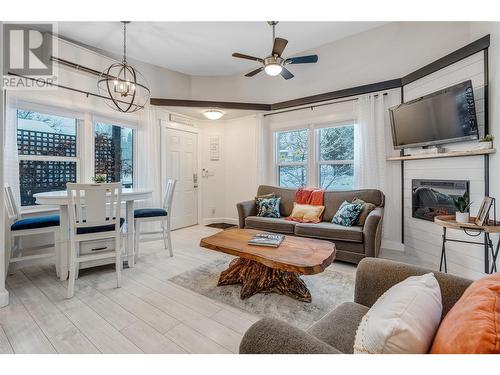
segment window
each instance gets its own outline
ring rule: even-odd
[[[354,170],[353,166],[354,156],[354,125],[339,126],[318,129],[318,151],[319,155],[318,159],[319,167],[319,186],[326,190],[348,190],[353,188],[353,184]]]
[[[122,182],[124,187],[133,187],[133,155],[134,133],[133,129],[98,122],[95,124],[94,131],[95,163],[95,175],[106,175],[106,182]]]
[[[307,129],[293,131],[279,132],[276,135],[277,165],[277,170],[279,186],[288,187],[299,187],[307,185],[307,168],[309,141],[309,134]]]
[[[19,157],[19,169],[21,206],[30,206],[35,204],[34,194],[41,192],[65,190],[67,182],[76,182],[78,173],[78,135],[77,129],[78,119],[59,116],[27,110],[17,109],[17,142]]]
[[[276,141],[276,175],[279,186],[287,187],[318,186],[326,190],[348,190],[353,188],[354,176],[354,123],[345,124],[320,127],[312,125],[306,129],[279,131],[275,133]],[[314,154],[314,159],[308,156]]]

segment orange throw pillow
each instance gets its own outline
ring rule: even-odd
[[[443,320],[437,332],[430,353],[439,354],[477,354],[500,353],[500,272],[478,280],[471,284]]]

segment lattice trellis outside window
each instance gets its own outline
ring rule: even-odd
[[[28,206],[35,205],[35,198],[32,196],[37,193],[51,191],[65,190],[67,182],[77,182],[77,162],[44,161],[21,160],[19,165],[20,169],[20,180],[21,206]]]

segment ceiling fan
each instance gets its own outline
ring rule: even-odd
[[[283,59],[282,54],[288,42],[286,39],[275,37],[275,28],[279,21],[268,21],[268,24],[272,27],[273,39],[273,48],[270,56],[263,58],[259,58],[239,53],[232,53],[233,57],[256,61],[262,64],[262,66],[244,75],[247,77],[252,77],[264,70],[268,75],[273,76],[280,74],[284,79],[289,80],[295,76],[284,66],[294,64],[315,63],[319,60],[317,55],[310,55]]]

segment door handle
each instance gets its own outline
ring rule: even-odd
[[[197,188],[198,186],[198,177],[197,173],[193,173],[193,180],[194,188]]]

